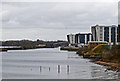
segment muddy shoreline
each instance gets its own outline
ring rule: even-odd
[[[107,62],[101,61],[95,61],[94,63],[105,66],[108,66],[108,68],[106,69],[110,70],[114,70],[120,72],[120,64],[116,63]]]

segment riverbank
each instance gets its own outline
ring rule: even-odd
[[[12,48],[0,49],[0,52],[6,52],[10,50],[28,50],[33,49],[46,48],[58,48],[56,47],[38,47],[40,48],[36,47],[38,48]]]
[[[101,61],[98,61],[94,62],[94,63],[106,66],[108,66],[108,69],[113,70],[115,70],[120,71],[120,65],[117,63],[105,62]]]
[[[32,49],[43,48],[47,48],[44,46],[37,47],[29,46],[5,46],[0,48],[0,52],[7,52],[9,50],[23,50]]]
[[[64,50],[71,51],[78,51],[79,49],[79,47],[61,47],[60,50]]]
[[[38,46],[4,46],[0,48],[0,52],[7,52],[9,50],[24,50],[33,49],[46,48],[57,48],[58,46],[51,47],[44,45],[40,45]]]
[[[0,49],[0,52],[7,52],[9,50],[5,49]]]
[[[60,50],[64,49],[65,50],[69,50],[67,51],[71,50],[75,50],[76,52],[76,54],[80,55],[78,56],[83,56],[83,58],[87,58],[92,60],[92,62],[102,65],[108,66],[109,70],[110,69],[116,70],[115,69],[118,71],[120,71],[120,63],[119,65],[120,61],[120,46],[113,46],[110,50],[109,46],[99,45],[93,48],[94,47],[88,47],[78,48],[78,46],[76,50],[76,47],[72,48],[73,47],[67,47],[67,49],[63,48]]]

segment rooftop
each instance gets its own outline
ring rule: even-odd
[[[101,25],[96,25],[91,27],[117,27],[119,26],[113,25],[109,26]]]

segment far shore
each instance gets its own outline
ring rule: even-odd
[[[0,48],[0,52],[7,52],[9,50],[26,50],[33,49],[46,48],[58,48],[56,47],[51,47],[41,46],[39,47],[25,47],[13,48]]]

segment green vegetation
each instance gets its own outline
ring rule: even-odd
[[[85,58],[94,58],[92,59],[96,61],[97,62],[94,62],[102,65],[106,65],[110,66],[109,69],[116,70],[120,71],[120,46],[117,46],[115,45],[111,47],[106,45],[107,46],[103,45],[99,45],[95,47],[93,48],[94,47],[89,47],[85,48],[87,47],[82,48],[77,51],[77,54],[81,55]]]
[[[86,58],[98,58],[98,60],[103,60],[101,61],[116,63],[120,63],[120,46],[115,46],[115,45],[110,48],[110,46],[99,45],[93,48],[92,47],[82,48],[77,51],[77,54],[81,55]]]
[[[92,59],[96,58],[97,60],[101,60],[106,62],[119,63],[120,63],[120,46],[117,46],[115,45],[110,48],[110,46],[108,45],[99,45],[95,47],[90,46],[92,47],[85,47],[81,48],[75,47],[62,47],[61,50],[76,51],[76,52],[79,56],[83,56],[85,58],[94,58]]]
[[[62,46],[68,46],[69,45],[67,41],[57,40],[59,41],[45,41],[37,39],[36,41],[28,40],[12,40],[1,42],[0,41],[0,46],[20,46],[24,49],[31,48],[35,48],[33,47],[40,48],[44,46],[39,46],[42,45],[46,45],[44,47],[47,48],[52,48]]]
[[[113,46],[113,48],[111,49],[104,49],[103,53],[102,54],[102,60],[107,62],[120,63],[120,47],[119,45],[117,49],[117,46]]]
[[[22,50],[27,49],[35,49],[37,47],[33,46],[22,46],[21,48]]]
[[[64,50],[73,51],[78,51],[79,48],[77,47],[61,47],[60,50]]]
[[[93,48],[89,48],[91,49],[87,52],[83,54],[86,55],[88,56],[88,54],[91,58],[98,57],[96,58],[101,58],[103,49],[105,49],[100,45],[97,46]]]
[[[81,56],[81,55],[85,55],[83,54],[87,52],[92,49],[89,49],[91,48],[86,47],[82,48],[80,48],[77,52],[77,54]]]

